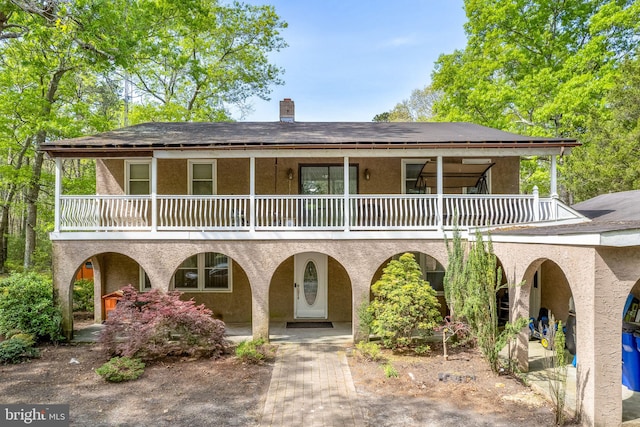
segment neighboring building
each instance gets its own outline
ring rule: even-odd
[[[575,229],[590,219],[560,202],[556,195],[556,160],[578,145],[576,140],[522,136],[467,123],[295,123],[293,101],[281,101],[281,122],[261,123],[147,123],[93,136],[46,143],[42,148],[57,164],[55,226],[53,234],[54,282],[63,307],[65,334],[72,336],[71,285],[80,266],[91,259],[96,293],[96,322],[104,318],[99,298],[129,283],[144,289],[178,290],[206,305],[228,323],[251,323],[254,337],[269,337],[269,323],[301,319],[319,319],[351,323],[356,340],[358,328],[357,307],[370,296],[370,289],[389,259],[407,251],[415,252],[427,279],[440,293],[447,260],[445,236],[450,236],[456,221],[464,236],[477,227],[509,227],[494,234],[494,249],[510,282],[528,281],[510,294],[511,314],[529,315],[545,304],[562,320],[567,320],[569,298],[574,295],[578,324],[577,342],[584,420],[601,425],[602,390],[620,384],[620,334],[614,350],[615,333],[606,336],[616,360],[604,362],[591,353],[600,346],[596,337],[602,316],[610,316],[605,323],[621,322],[622,302],[640,276],[637,266],[626,271],[636,279],[625,279],[615,290],[625,296],[606,295],[614,306],[601,308],[595,298],[603,291],[601,268],[604,253],[616,253],[621,238],[607,234],[600,239],[553,234],[563,226]],[[97,195],[67,195],[61,185],[61,159],[96,158]],[[548,156],[552,174],[550,197],[519,194],[519,162],[521,156]],[[607,414],[621,420],[620,392],[616,403],[606,402]],[[595,368],[603,362],[609,375],[618,369],[617,378],[603,378]],[[525,230],[534,224],[543,234],[530,237]],[[526,369],[526,347],[519,347],[519,358]],[[615,249],[598,247],[613,241]],[[624,252],[636,255],[637,248]]]

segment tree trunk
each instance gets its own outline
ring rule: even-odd
[[[43,129],[38,132],[35,137],[35,156],[32,168],[32,175],[26,195],[27,212],[26,223],[24,260],[23,265],[25,270],[30,269],[33,265],[33,256],[36,246],[37,201],[40,193],[41,183],[42,166],[44,158],[44,153],[38,149],[42,144],[46,142],[47,135],[47,131]],[[42,115],[43,121],[49,119],[51,112],[51,107],[55,100],[55,97],[60,81],[69,68],[61,67],[56,70],[48,84]]]
[[[26,218],[25,243],[23,268],[28,271],[33,265],[33,254],[35,253],[36,243],[37,206],[37,203],[40,191],[40,183],[44,153],[38,150],[35,155],[32,171],[32,176],[26,196],[27,211]],[[40,140],[40,134],[37,139]],[[40,132],[45,135],[44,131]]]

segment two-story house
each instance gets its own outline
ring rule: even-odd
[[[579,223],[590,224],[586,218],[557,199],[556,162],[579,143],[571,139],[522,136],[468,123],[319,123],[294,121],[294,103],[287,99],[280,103],[281,120],[276,122],[198,123],[146,123],[86,137],[47,142],[42,148],[56,163],[55,228],[53,232],[54,282],[64,315],[64,332],[72,335],[71,288],[77,271],[89,258],[93,263],[96,295],[96,322],[105,319],[100,297],[129,284],[145,289],[181,290],[188,297],[205,304],[226,322],[250,324],[253,336],[269,338],[270,325],[295,320],[322,320],[350,325],[354,339],[358,339],[358,306],[370,298],[370,289],[391,257],[414,251],[426,277],[440,294],[447,261],[446,239],[457,226],[465,238],[479,228],[504,228],[494,235],[494,248],[509,282],[526,284],[509,293],[509,314],[529,316],[545,305],[565,321],[573,297],[577,318],[578,384],[584,417],[597,425],[603,407],[619,420],[622,406],[607,381],[620,385],[620,331],[611,335],[613,362],[598,355],[601,349],[599,324],[613,326],[621,316],[625,297],[640,277],[639,268],[628,268],[614,248],[625,248],[623,259],[636,256],[639,245],[609,230],[580,231]],[[68,195],[62,185],[62,159],[96,159],[96,195]],[[550,195],[519,194],[519,164],[523,156],[547,156],[551,169]],[[626,275],[609,295],[606,287],[616,275],[609,258],[626,266]],[[518,352],[523,368],[527,367],[526,333]],[[599,306],[599,296],[610,302]]]

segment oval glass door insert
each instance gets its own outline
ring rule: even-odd
[[[318,289],[318,273],[315,264],[310,260],[305,267],[304,271],[303,286],[304,293],[307,304],[311,306],[315,303],[317,297]]]

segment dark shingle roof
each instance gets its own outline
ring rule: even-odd
[[[447,123],[431,122],[423,123],[337,122],[218,122],[214,123],[194,122],[174,123],[145,123],[91,136],[48,142],[41,149],[53,156],[66,152],[80,153],[84,152],[103,153],[110,151],[127,151],[161,149],[195,149],[204,147],[222,149],[273,148],[352,148],[369,146],[376,148],[427,147],[431,148],[464,146],[492,148],[509,147],[571,147],[579,145],[574,139],[534,137],[519,135],[469,123]]]

